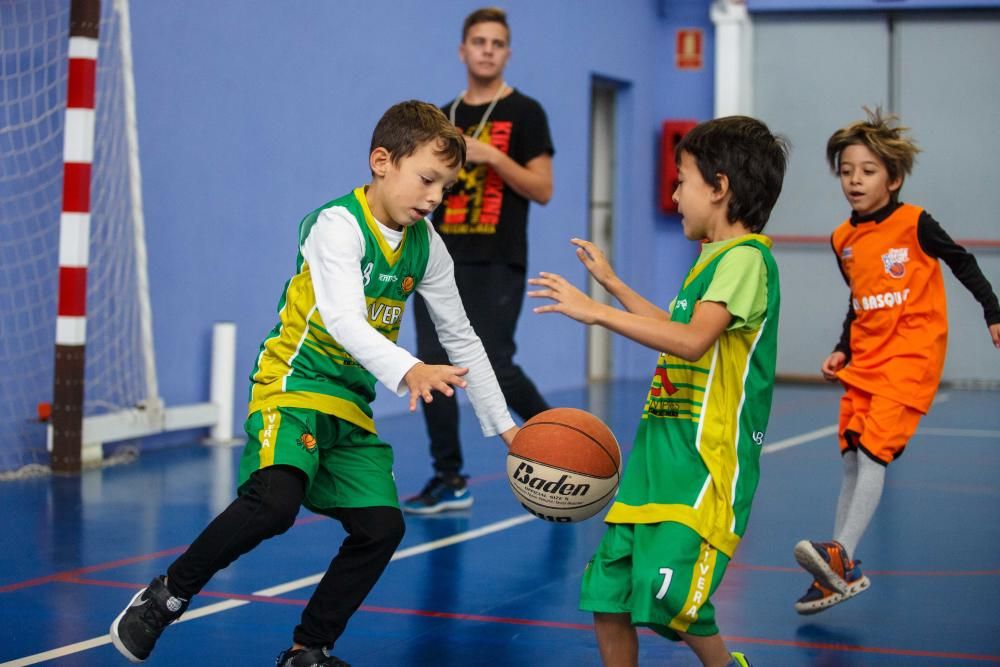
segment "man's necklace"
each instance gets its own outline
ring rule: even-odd
[[[483,115],[474,134],[470,137],[474,140],[477,140],[482,132],[490,116],[501,97],[508,87],[505,81],[502,81],[500,86]],[[453,126],[456,122],[456,108],[468,91],[464,89],[455,99],[452,103],[449,109],[449,119]]]

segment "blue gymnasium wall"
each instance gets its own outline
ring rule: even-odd
[[[397,101],[416,97],[442,104],[465,86],[465,71],[457,56],[462,18],[481,4],[454,0],[360,0],[277,2],[258,0],[132,2],[133,43],[156,353],[161,393],[169,406],[201,401],[208,397],[212,323],[224,319],[238,324],[236,433],[240,432],[248,376],[261,340],[275,323],[277,298],[294,268],[297,222],[311,209],[368,180],[367,155],[371,130],[383,110]],[[530,272],[557,271],[583,286],[585,275],[567,241],[587,231],[589,102],[592,75],[621,82],[618,247],[614,261],[621,275],[653,300],[664,304],[672,295],[694,255],[694,246],[683,238],[677,218],[656,212],[657,147],[659,122],[666,117],[707,119],[712,108],[710,0],[621,0],[511,0],[504,3],[514,32],[507,81],[540,100],[548,113],[556,149],[554,198],[547,207],[533,206],[530,219]],[[531,314],[528,302],[518,330],[519,361],[545,392],[585,384],[586,328],[560,316]],[[693,74],[673,71],[673,30],[692,26],[706,28],[707,67]],[[646,377],[656,358],[653,352],[621,339],[615,346],[618,377]],[[375,415],[405,412],[405,402],[381,388]],[[413,325],[408,315],[399,343],[414,349]]]

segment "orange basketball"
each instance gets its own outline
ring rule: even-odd
[[[617,490],[620,478],[621,456],[617,441],[609,428],[598,418],[583,410],[572,408],[554,408],[539,414],[525,422],[509,449],[507,460],[508,480],[516,498],[526,510],[538,517],[553,522],[577,522],[593,516],[607,505]]]

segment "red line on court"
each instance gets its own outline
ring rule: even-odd
[[[1000,655],[969,654],[965,653],[889,648],[815,642],[808,642],[788,640],[778,640],[731,636],[725,635],[724,639],[728,642],[780,646],[859,653],[872,653],[876,654],[934,658],[956,660],[968,660],[994,662],[1000,661]]]
[[[143,587],[113,582],[101,582],[78,579],[81,575],[93,573],[182,553],[188,546],[184,545],[161,551],[62,572],[0,586],[0,594],[55,582],[84,583],[98,583],[102,585],[138,588]],[[946,571],[871,570],[865,570],[868,574],[880,576],[939,577],[961,577],[1000,576],[1000,569],[992,570]],[[758,565],[733,562],[728,567],[738,570],[779,572],[784,573],[801,573],[802,569],[797,567]],[[318,522],[326,519],[326,517],[315,515],[295,521],[295,526]]]
[[[726,642],[843,652],[973,661],[1000,662],[1000,655],[992,655],[866,646],[724,635]],[[592,625],[586,624],[508,617],[502,617],[367,605],[363,605],[358,609],[368,613],[401,615],[440,619],[527,626],[532,627],[592,631]],[[304,607],[308,600],[254,595],[204,591],[198,595],[208,597]],[[66,578],[63,582],[137,589],[145,585],[72,578]],[[638,629],[642,635],[659,636],[649,629]]]
[[[865,574],[884,576],[942,577],[985,576],[1000,576],[1000,570],[940,571],[879,570],[864,569]],[[765,571],[789,573],[801,573],[805,571],[799,567],[777,566],[746,564],[737,562],[731,562],[728,567],[732,569],[754,571]]]
[[[496,473],[489,473],[468,478],[466,481],[468,486],[476,486],[482,484],[499,480],[506,480],[507,476],[506,472],[498,472]]]
[[[0,593],[9,592],[16,590],[42,585],[56,581],[68,581],[81,575],[150,560],[183,552],[187,548],[186,545],[153,553],[86,567],[45,576],[20,582],[17,582],[0,587]]]
[[[916,571],[894,570],[864,570],[869,574],[881,576],[909,576],[932,577],[948,577],[971,576],[996,576],[1000,575],[1000,570],[964,571]]]
[[[81,583],[71,581],[83,575],[156,559],[181,553],[187,549],[188,545],[182,545],[157,552],[61,572],[56,573],[32,579],[0,586],[0,593],[9,592],[55,582],[64,582]],[[317,522],[327,519],[327,516],[313,515],[296,521],[294,525],[303,525]],[[131,586],[136,589],[143,586]],[[108,582],[109,585],[114,582]]]
[[[204,590],[199,593],[199,597],[239,600],[250,602],[258,602],[296,606],[305,606],[308,600],[305,600],[256,595],[208,591]],[[127,589],[134,591],[144,588],[147,584],[140,584],[125,582],[79,578],[75,577],[68,577],[58,580],[62,583],[68,583],[92,586]]]
[[[497,473],[491,473],[473,477],[467,480],[467,484],[471,486],[501,479],[507,479],[507,476],[505,472],[501,472]]]
[[[592,625],[551,621],[546,621],[508,617],[498,617],[481,615],[396,608],[366,605],[362,605],[360,609],[366,612],[405,615],[454,620],[465,620],[494,623],[579,630],[592,630]]]

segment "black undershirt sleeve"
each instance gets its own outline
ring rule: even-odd
[[[982,306],[987,325],[1000,323],[1000,303],[990,283],[981,270],[974,256],[963,247],[955,242],[934,218],[924,210],[918,219],[917,232],[918,241],[923,251],[930,256],[944,261],[949,267],[954,275]]]
[[[849,294],[848,305],[848,310],[843,323],[841,336],[833,351],[845,353],[848,362],[851,357],[850,343],[851,325],[856,318],[856,314],[853,307],[853,303]],[[837,261],[837,265],[846,284],[850,285],[848,278],[843,268],[840,257],[833,246],[833,239],[831,234],[831,247]]]
[[[856,318],[856,314],[853,307],[853,304],[849,302],[849,307],[842,326],[842,333],[840,338],[833,351],[838,351],[844,353],[848,362],[851,358],[850,340],[851,334],[851,325]]]

